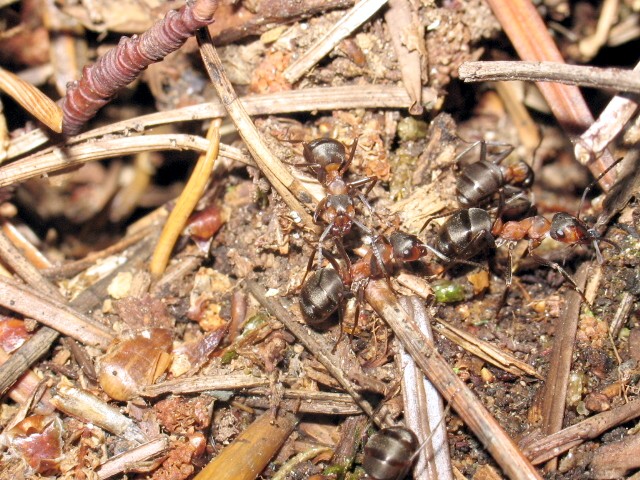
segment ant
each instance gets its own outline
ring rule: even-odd
[[[508,191],[512,193],[530,188],[534,180],[534,172],[526,162],[520,159],[508,158],[514,149],[513,145],[503,144],[491,144],[506,147],[504,151],[498,153],[494,159],[488,160],[487,141],[481,140],[474,143],[457,157],[460,158],[478,145],[480,146],[480,160],[464,167],[458,176],[456,183],[456,192],[458,201],[463,208],[483,205],[497,193],[503,194]]]
[[[375,237],[368,253],[354,264],[348,264],[347,268],[342,268],[331,254],[325,254],[333,268],[325,267],[317,269],[304,284],[300,293],[299,302],[305,321],[312,326],[321,324],[339,308],[352,289],[356,292],[357,305],[355,315],[357,321],[359,314],[359,306],[364,300],[364,289],[370,279],[388,278],[393,269],[399,264],[416,260],[425,255],[431,248],[426,245],[415,236],[407,233],[398,231],[391,234],[388,239],[382,235]]]
[[[375,214],[366,197],[378,181],[377,177],[365,177],[349,181],[345,180],[345,175],[354,157],[357,144],[356,139],[348,149],[341,141],[329,138],[319,138],[303,144],[303,154],[305,162],[294,166],[308,168],[316,177],[319,182],[326,190],[326,195],[318,204],[313,216],[314,223],[327,225],[318,239],[317,255],[318,259],[318,265],[322,263],[323,250],[322,246],[327,237],[331,237],[335,244],[341,257],[350,269],[350,261],[343,244],[342,239],[351,232],[354,225],[369,236],[373,236],[371,229],[366,226],[356,218],[356,200],[360,201],[371,215]],[[310,259],[305,278],[309,271],[313,262],[313,255]],[[359,190],[362,186],[367,186],[364,191]],[[319,282],[317,276],[314,281]]]
[[[597,242],[605,242],[619,249],[617,244],[601,236],[577,217],[565,212],[555,213],[551,221],[540,215],[531,216],[523,219],[504,222],[499,218],[493,221],[486,210],[478,208],[470,208],[453,213],[438,231],[435,248],[428,248],[439,258],[448,263],[464,263],[483,267],[467,260],[488,249],[508,245],[509,257],[506,284],[510,287],[512,280],[512,251],[517,241],[525,240],[529,242],[527,253],[537,262],[558,271],[572,286],[588,304],[583,292],[571,277],[558,263],[547,260],[537,255],[533,251],[540,246],[545,237],[549,237],[556,241],[569,245],[593,244],[599,261],[604,262]]]
[[[364,448],[363,468],[371,480],[401,480],[405,478],[423,448],[429,443],[450,409],[450,403],[444,411],[442,417],[430,434],[420,444],[415,433],[407,427],[399,425],[381,429],[370,437]]]
[[[480,145],[480,160],[464,167],[456,179],[456,197],[461,208],[441,215],[430,216],[420,229],[421,233],[433,219],[453,215],[468,208],[484,206],[498,194],[500,200],[496,217],[510,220],[519,218],[531,212],[533,202],[527,193],[534,180],[534,172],[528,164],[521,159],[508,158],[514,149],[513,145],[498,143],[490,145],[507,147],[492,159],[488,159],[487,141],[481,140],[474,143],[458,155],[456,161],[473,149]]]

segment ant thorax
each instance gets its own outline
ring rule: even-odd
[[[347,184],[341,176],[335,176],[334,178],[327,182],[326,186],[327,190],[330,195],[345,195],[349,193],[349,189]]]

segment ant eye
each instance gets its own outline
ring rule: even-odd
[[[564,230],[560,229],[557,229],[555,233],[557,237],[563,238],[565,235],[565,234]]]

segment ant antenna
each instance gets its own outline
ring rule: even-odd
[[[436,431],[444,421],[446,417],[449,413],[451,408],[451,402],[449,402],[443,412],[442,416],[430,433],[422,442],[417,448],[415,452],[412,455],[409,460],[412,463],[418,456],[422,450],[431,440],[433,436]]]
[[[605,175],[622,161],[624,157],[621,157],[615,161],[609,166],[593,181],[587,186],[583,192],[580,202],[576,217],[579,221],[580,217],[580,213],[587,195],[591,190]],[[596,246],[596,251],[599,259],[601,257],[597,247]]]

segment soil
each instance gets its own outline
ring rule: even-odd
[[[538,214],[550,219],[559,211],[577,213],[590,229],[599,216],[606,193],[593,183],[593,173],[574,160],[572,140],[545,106],[533,84],[522,84],[509,94],[492,83],[465,84],[458,77],[458,66],[470,60],[519,59],[487,2],[390,1],[292,84],[285,72],[354,6],[352,1],[331,2],[325,11],[314,2],[262,1],[222,2],[212,32],[227,75],[239,96],[266,94],[282,111],[255,114],[253,120],[266,145],[315,199],[307,211],[318,225],[305,225],[257,167],[225,158],[218,161],[191,220],[173,248],[166,272],[153,274],[149,264],[157,239],[190,175],[197,151],[124,152],[121,156],[90,162],[79,168],[10,183],[0,209],[5,234],[43,278],[34,281],[7,259],[12,253],[0,244],[0,254],[10,282],[28,286],[47,300],[66,303],[105,329],[109,345],[92,344],[81,334],[56,338],[30,366],[31,385],[12,385],[0,408],[0,478],[98,478],[104,462],[131,451],[144,440],[162,439],[168,445],[155,456],[136,461],[112,478],[223,478],[204,469],[261,416],[293,411],[292,431],[258,471],[242,478],[363,479],[364,444],[377,428],[336,375],[281,319],[273,315],[250,293],[249,280],[280,304],[338,362],[336,366],[377,414],[385,410],[387,424],[403,423],[402,373],[395,362],[400,347],[392,330],[363,299],[365,281],[353,280],[335,312],[317,323],[305,319],[300,310],[301,287],[323,266],[347,271],[346,260],[360,266],[369,251],[369,270],[380,266],[370,245],[380,237],[404,230],[437,250],[443,225],[458,208],[455,183],[466,166],[482,158],[474,142],[487,140],[489,160],[507,144],[514,147],[508,158],[529,163],[537,178],[530,190]],[[526,455],[528,446],[559,430],[548,425],[559,420],[563,428],[624,406],[636,399],[640,357],[638,311],[640,246],[635,183],[615,195],[626,198],[606,227],[594,234],[605,261],[598,263],[592,241],[572,247],[547,239],[538,247],[523,240],[446,260],[429,251],[416,261],[396,265],[384,277],[398,297],[419,294],[398,275],[427,283],[421,294],[435,334],[435,346],[451,368]],[[58,77],[72,72],[55,62],[60,35],[77,45],[68,49],[90,63],[116,43],[119,35],[139,33],[150,26],[137,7],[114,20],[105,2],[46,6],[26,0],[0,12],[8,25],[0,45],[2,67],[28,80],[56,100]],[[217,100],[194,41],[189,43],[149,69],[92,120],[86,131],[141,117],[139,127],[88,139],[87,143],[155,134],[204,136],[208,120],[181,121],[148,128],[142,116]],[[343,176],[348,182],[374,177],[373,189],[350,189],[357,224],[336,242],[329,236],[323,240],[323,265],[313,258],[327,221],[316,200],[328,194],[304,160],[303,145],[319,138],[333,138],[348,148],[357,141],[354,158]],[[636,425],[630,416],[535,467],[544,479],[611,478],[632,475],[640,463],[620,459]],[[394,106],[296,110],[286,95],[303,89],[337,87],[402,86],[406,65],[437,100],[417,116]],[[637,38],[607,47],[589,60],[579,57],[576,45],[594,32],[600,13],[592,2],[536,1],[536,6],[568,63],[633,68]],[[455,478],[500,478],[504,470],[458,413],[455,396],[445,421]],[[3,363],[42,328],[37,312],[23,312],[1,301],[0,342]],[[5,146],[40,128],[14,100],[6,99],[3,117]],[[412,22],[400,31],[405,49],[395,49],[386,15],[389,8],[408,8]],[[88,412],[95,401],[99,409],[112,407],[133,425],[124,433],[99,423]],[[228,117],[220,128],[223,143],[248,158],[250,151]],[[637,122],[608,147],[616,159],[633,152]],[[573,279],[592,305],[581,308],[574,337],[565,338],[572,303],[579,302]],[[622,3],[611,36],[638,14],[631,1]],[[591,89],[584,95],[592,111],[600,111],[612,94]],[[488,361],[469,350],[488,345],[505,354],[506,360]],[[442,333],[442,324],[466,332],[472,339],[455,343]],[[482,205],[494,220],[505,195],[498,193]],[[515,99],[532,125],[523,126],[508,105]],[[161,18],[164,6],[142,2],[150,17]],[[551,377],[561,362],[571,366],[566,378]],[[531,373],[511,369],[510,358],[527,363]],[[46,151],[43,145],[21,155],[22,159]],[[63,20],[75,29],[75,38],[57,24]],[[508,288],[509,252],[513,258],[513,280]],[[584,288],[576,271],[589,267]],[[565,352],[553,351],[562,337],[569,347]],[[56,297],[37,281],[52,285],[62,297]],[[549,402],[547,389],[565,391]],[[69,397],[80,403],[79,412],[67,406]],[[49,145],[63,145],[64,139],[51,135]],[[561,412],[553,421],[550,404]]]

